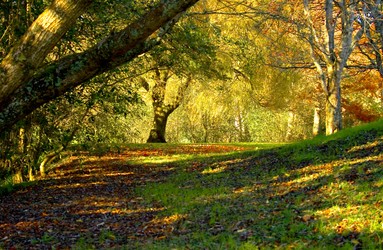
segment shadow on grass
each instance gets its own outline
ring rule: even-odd
[[[382,144],[379,132],[367,132],[361,134],[311,147],[287,146],[283,148],[260,151],[251,154],[243,153],[222,158],[203,158],[195,162],[183,163],[184,172],[179,172],[165,182],[150,185],[141,190],[142,196],[161,203],[166,209],[158,215],[167,217],[177,215],[184,219],[173,225],[173,231],[166,241],[153,243],[150,247],[166,248],[170,247],[189,248],[242,248],[255,247],[278,248],[381,249],[383,242],[383,205],[382,199],[383,173],[382,167],[383,157],[381,150]]]
[[[268,248],[378,248],[383,243],[381,190],[383,179],[380,131],[368,132],[299,145],[289,145],[276,149],[263,149],[254,151],[227,153],[223,150],[208,150],[207,154],[193,155],[193,153],[203,153],[202,146],[193,152],[187,145],[178,151],[175,145],[164,152],[152,146],[149,150],[145,148],[96,157],[82,155],[77,160],[67,163],[50,175],[50,179],[42,180],[37,185],[0,198],[0,248],[61,248],[77,246],[81,249],[122,247],[142,249],[148,248],[227,249],[263,247]],[[184,155],[176,157],[177,151]]]

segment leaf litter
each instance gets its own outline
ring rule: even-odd
[[[316,146],[290,147],[240,153],[250,149],[235,146],[211,145],[174,145],[160,149],[151,147],[125,150],[121,152],[95,156],[85,154],[74,157],[51,173],[47,179],[39,180],[38,185],[31,186],[0,198],[0,248],[13,249],[117,249],[128,246],[132,248],[228,249],[265,248],[336,248],[353,249],[372,248],[383,245],[383,192],[383,155],[382,151],[383,139],[377,136],[373,138],[359,134],[353,139],[347,138],[338,142],[331,141]],[[205,155],[201,158],[188,158],[187,164],[168,161],[147,161],[141,164],[131,158],[146,158],[167,157],[175,154],[192,154]],[[221,158],[210,158],[212,154],[221,154]]]
[[[132,240],[144,241],[148,238],[161,239],[174,230],[171,224],[182,217],[177,215],[161,221],[156,220],[156,215],[165,208],[158,202],[147,203],[143,198],[136,195],[135,189],[146,185],[151,182],[159,182],[167,178],[172,172],[173,167],[167,164],[143,165],[126,163],[133,157],[149,157],[182,153],[194,154],[199,153],[219,153],[244,149],[236,147],[217,145],[186,145],[162,149],[145,149],[127,150],[119,153],[110,153],[100,156],[85,155],[73,156],[63,164],[55,169],[44,179],[40,179],[37,184],[0,197],[0,249],[70,249],[77,245],[85,244],[85,248],[114,248],[125,245]]]

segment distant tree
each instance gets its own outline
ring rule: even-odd
[[[140,58],[136,62],[137,65],[144,65],[148,72],[142,75],[141,80],[143,84],[151,95],[153,111],[153,120],[152,125],[147,142],[166,142],[166,127],[168,118],[181,104],[186,91],[191,84],[196,81],[204,81],[203,78],[220,78],[221,74],[218,69],[219,63],[215,59],[217,46],[216,44],[220,37],[212,32],[211,25],[208,20],[204,19],[199,20],[189,16],[184,20],[178,23],[173,29],[174,32],[165,37],[162,44]]]
[[[171,77],[172,77],[170,71],[166,71],[161,73],[161,71],[157,70],[154,79],[155,83],[151,91],[153,111],[154,110],[153,125],[150,131],[149,136],[147,140],[148,143],[165,143],[166,141],[165,135],[166,131],[166,127],[169,115],[177,109],[181,103],[185,92],[192,80],[191,76],[185,79],[186,80],[179,79],[180,83],[178,88],[170,101],[169,98],[165,99],[167,90],[169,85],[168,83]]]

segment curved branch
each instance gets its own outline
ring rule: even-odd
[[[85,52],[68,56],[46,67],[24,86],[16,91],[5,105],[0,107],[0,131],[8,129],[15,123],[27,115],[40,106],[98,75],[122,65],[132,60],[139,55],[146,52],[159,43],[161,38],[166,32],[174,24],[173,19],[178,18],[179,14],[186,10],[199,0],[168,0],[166,1],[161,1],[159,5],[147,13],[139,19],[119,32],[110,35],[102,41]],[[150,36],[157,31],[159,30],[157,36],[151,38]]]

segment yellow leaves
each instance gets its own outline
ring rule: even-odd
[[[301,219],[302,219],[303,222],[308,222],[314,219],[314,216],[309,214],[304,214],[306,215],[303,215]]]
[[[162,218],[156,218],[146,223],[144,223],[142,227],[138,230],[140,235],[151,236],[155,238],[157,240],[161,240],[165,239],[168,235],[174,231],[174,227],[173,225],[177,222],[186,218],[186,216],[181,214],[175,214],[170,216],[166,216]]]
[[[213,168],[208,168],[202,171],[202,174],[211,174],[220,173],[226,170],[226,166],[219,166],[221,167]]]

